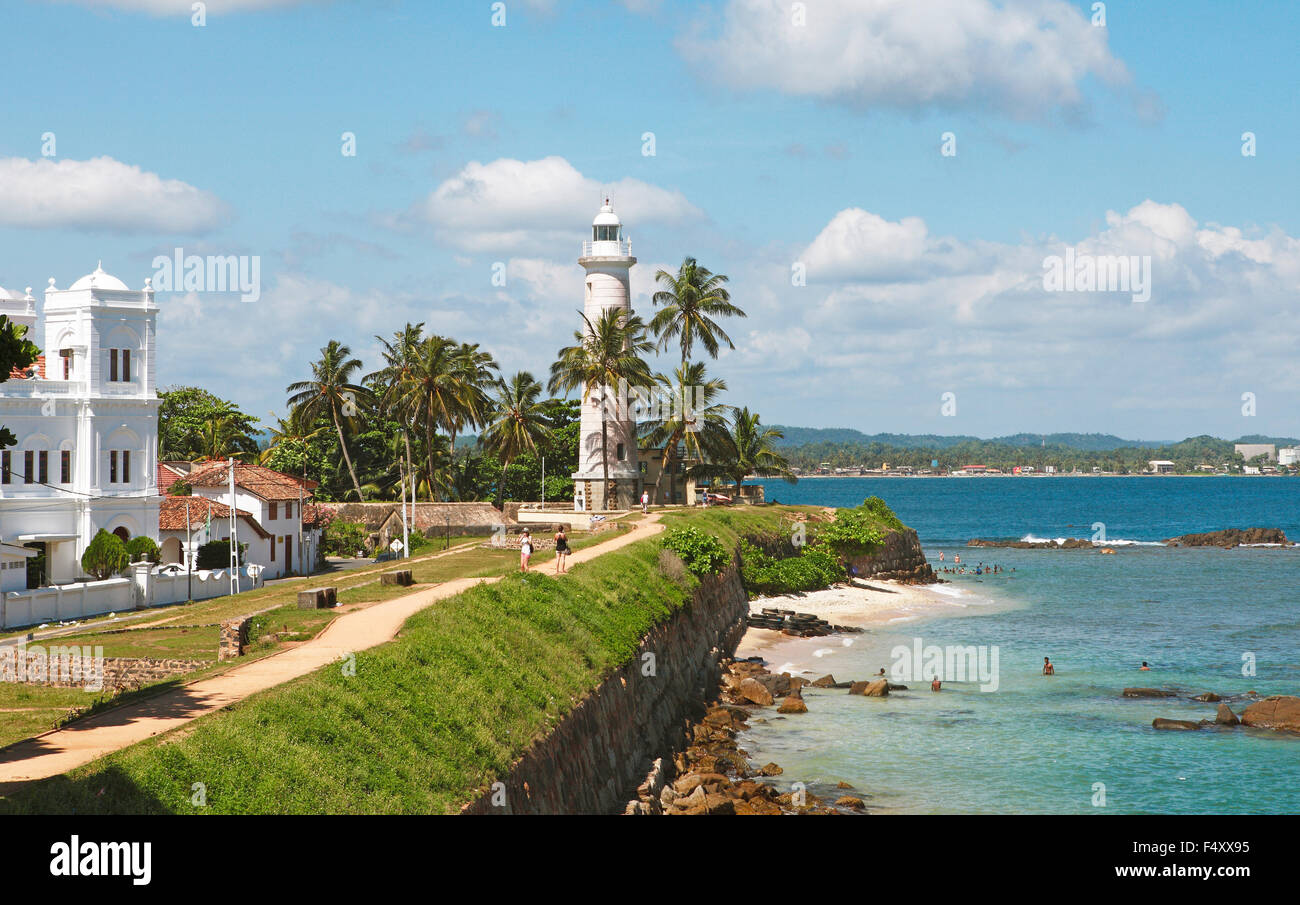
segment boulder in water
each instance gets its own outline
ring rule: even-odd
[[[1201,728],[1201,723],[1185,720],[1157,718],[1152,723],[1153,729],[1162,730],[1197,730]]]
[[[1242,725],[1254,728],[1268,728],[1294,732],[1300,732],[1300,697],[1292,696],[1270,696],[1249,705],[1240,717]]]
[[[1161,689],[1138,687],[1130,687],[1123,690],[1123,697],[1134,698],[1162,698],[1177,697],[1177,692]]]
[[[1239,724],[1240,720],[1226,703],[1220,703],[1216,715],[1215,723],[1219,725],[1234,726]]]

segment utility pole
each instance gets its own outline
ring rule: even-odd
[[[240,593],[238,545],[237,538],[237,524],[235,488],[235,476],[234,461],[233,457],[228,460],[229,472],[229,510],[230,586],[232,595]]]
[[[403,537],[403,558],[409,558],[409,530],[406,505],[406,484],[404,471],[399,463],[399,484],[401,488],[401,502]]]
[[[186,503],[186,530],[187,540],[183,553],[186,562],[187,580],[187,599],[192,601],[192,584],[191,549],[193,545],[193,541],[190,517],[190,511],[189,500],[187,496]]]
[[[544,454],[541,458],[541,496],[542,510],[545,511],[545,458]]]

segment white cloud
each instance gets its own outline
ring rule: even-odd
[[[782,0],[728,0],[717,34],[695,30],[677,41],[681,55],[703,68],[702,74],[741,89],[773,89],[794,96],[816,98],[858,108],[989,108],[1022,119],[1040,119],[1058,111],[1074,117],[1087,107],[1080,83],[1093,76],[1115,87],[1129,83],[1127,68],[1109,50],[1106,29],[1094,27],[1078,10],[1061,0],[878,0],[824,0],[806,4],[806,25],[795,24],[791,4]]]
[[[1020,430],[1099,430],[1152,439],[1176,439],[1203,431],[1229,437],[1248,432],[1292,434],[1300,366],[1294,359],[1294,338],[1286,329],[1300,285],[1300,240],[1276,228],[1200,223],[1183,205],[1146,200],[1125,211],[1108,211],[1100,230],[1068,241],[1052,236],[1005,243],[937,236],[920,217],[893,221],[859,208],[837,212],[807,247],[782,257],[774,248],[726,265],[733,295],[749,312],[752,331],[718,367],[732,386],[733,401],[761,408],[766,422],[989,436]],[[1125,292],[1050,292],[1043,287],[1043,259],[1071,247],[1081,255],[1151,256],[1151,299],[1140,304]],[[1268,395],[1273,421],[1243,424],[1238,407],[1245,390]],[[789,260],[808,262],[808,285],[791,286]],[[957,393],[959,418],[940,417],[940,393]],[[865,388],[845,398],[839,387]]]
[[[0,158],[0,225],[33,228],[101,229],[122,232],[159,232],[204,233],[229,220],[229,208],[219,197],[179,180],[168,179],[106,156],[83,161],[15,158]]]
[[[443,182],[413,210],[413,216],[432,225],[439,242],[466,250],[495,251],[504,256],[572,243],[576,234],[586,235],[584,230],[598,209],[602,191],[609,193],[622,219],[631,231],[646,223],[683,223],[703,215],[680,191],[664,189],[629,177],[612,184],[603,184],[578,172],[565,158],[553,156],[531,161],[502,158],[488,163],[470,162],[459,173]]]

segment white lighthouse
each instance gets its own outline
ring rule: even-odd
[[[592,511],[633,506],[640,494],[641,478],[637,455],[636,428],[628,403],[618,404],[616,388],[589,388],[582,410],[578,470],[573,474],[575,511]],[[630,316],[630,268],[637,263],[631,252],[630,241],[622,233],[622,224],[607,198],[593,222],[591,239],[583,243],[579,264],[585,269],[584,314],[588,322],[594,325],[605,311],[615,308]],[[606,467],[602,460],[602,445],[607,450],[609,486],[605,485]],[[602,443],[602,403],[606,408],[606,441]]]

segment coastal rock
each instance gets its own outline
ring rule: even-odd
[[[1296,732],[1300,732],[1300,697],[1290,696],[1270,696],[1249,705],[1240,717],[1242,725],[1254,728],[1268,728]]]
[[[831,673],[819,678],[810,683],[812,687],[819,688],[830,688],[836,686],[836,681]]]
[[[775,776],[783,774],[783,769],[777,764],[769,762],[757,771],[760,776]]]
[[[1112,548],[1108,547],[1104,547],[1099,552],[1100,554],[1111,555],[1115,555],[1116,551]]]
[[[774,701],[774,697],[767,687],[754,678],[745,678],[738,688],[738,692],[742,697],[759,706],[770,706]]]
[[[785,714],[796,714],[807,713],[808,709],[802,698],[794,696],[786,697],[778,709],[778,713]]]
[[[1239,724],[1240,720],[1226,703],[1220,703],[1216,715],[1215,723],[1221,725],[1235,726]]]
[[[849,694],[876,697],[883,697],[889,694],[890,686],[888,680],[883,678],[858,682],[854,682],[849,689]]]
[[[1231,548],[1245,544],[1271,544],[1288,545],[1289,541],[1282,529],[1253,527],[1248,529],[1226,529],[1217,531],[1184,535],[1168,539],[1164,542],[1171,546],[1185,546],[1190,547],[1213,546],[1224,548]]]
[[[1221,697],[1215,693],[1211,692],[1207,692],[1193,697],[1193,700],[1200,702],[1216,703],[1220,701]]]
[[[1152,725],[1154,729],[1161,730],[1196,730],[1200,729],[1202,724],[1194,721],[1170,719],[1156,718]]]
[[[1024,549],[1090,549],[1095,546],[1090,539],[1079,538],[1049,539],[1030,541],[974,538],[967,542],[967,547],[986,547]]]
[[[865,806],[864,802],[859,798],[851,796],[843,796],[835,801],[835,806],[845,808],[856,810],[863,810]]]
[[[788,694],[791,687],[791,676],[787,673],[771,674],[755,676],[748,680],[762,685],[773,698]],[[745,693],[742,687],[741,694]]]
[[[1177,692],[1161,689],[1138,687],[1130,687],[1124,689],[1122,695],[1127,698],[1164,698],[1177,697]]]
[[[854,787],[849,783],[844,781],[840,781],[836,784],[838,789],[851,789]]]

